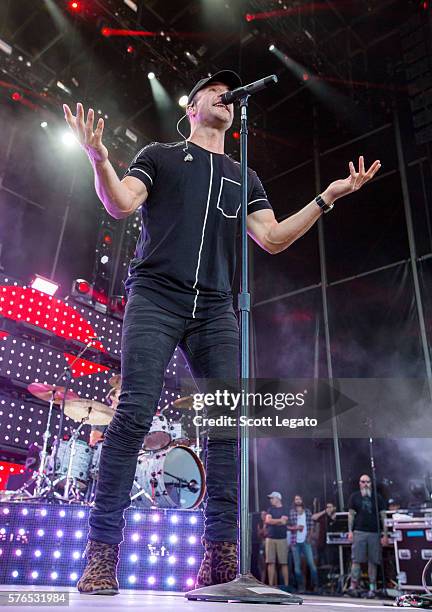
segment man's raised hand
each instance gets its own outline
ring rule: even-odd
[[[76,116],[73,115],[68,105],[64,104],[63,107],[66,121],[80,144],[87,154],[91,162],[100,163],[108,160],[108,150],[102,142],[102,137],[104,126],[104,120],[100,117],[94,130],[94,109],[89,109],[86,120],[84,114],[84,109],[82,103],[77,103]]]
[[[349,162],[349,169],[350,173],[348,177],[344,179],[337,180],[331,183],[327,189],[324,198],[327,203],[333,202],[338,199],[358,190],[376,174],[381,167],[381,163],[378,159],[371,165],[367,171],[365,170],[364,157],[360,155],[359,160],[359,168],[357,173],[353,162]]]

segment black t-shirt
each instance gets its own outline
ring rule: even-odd
[[[287,535],[287,529],[286,525],[267,525],[267,537],[273,539],[286,539]],[[284,508],[283,506],[281,507],[270,506],[267,511],[267,514],[269,514],[275,519],[280,519],[283,515],[288,516],[288,512]]]
[[[381,530],[380,523],[377,523],[375,503],[375,497],[373,493],[371,497],[361,495],[360,490],[352,494],[349,500],[348,509],[352,509],[356,512],[353,529],[355,530],[369,532],[378,532]],[[379,512],[386,509],[386,503],[380,494],[378,494],[378,508]]]
[[[125,175],[139,178],[146,186],[149,195],[142,207],[142,225],[134,257],[130,263],[129,274],[125,284],[128,291],[132,289],[142,292],[149,300],[181,316],[189,318],[203,318],[232,309],[232,284],[234,276],[236,259],[236,238],[240,216],[241,191],[240,186],[240,165],[225,154],[217,154],[191,143],[187,144],[194,161],[185,161],[185,141],[171,144],[153,143],[143,148],[134,159]],[[266,208],[271,208],[263,187],[255,172],[248,169],[248,214]]]
[[[319,527],[319,531],[317,544],[317,548],[323,548],[326,544],[326,537],[328,532],[334,531],[334,526],[336,522],[336,516],[330,516],[326,513],[320,517],[317,521]]]

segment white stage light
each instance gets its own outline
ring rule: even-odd
[[[66,147],[70,147],[77,144],[77,141],[75,137],[71,131],[64,131],[61,137],[63,143]]]
[[[41,275],[35,274],[35,276],[31,283],[31,287],[36,290],[51,296],[55,294],[60,285],[51,280],[43,277]]]
[[[187,106],[188,97],[187,95],[183,95],[179,98],[178,103],[179,105],[184,108]]]
[[[149,72],[148,75],[147,75],[150,80],[155,79],[156,76],[154,72]]]

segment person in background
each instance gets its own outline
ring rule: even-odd
[[[397,512],[401,509],[401,505],[397,498],[392,498],[388,500],[388,511],[391,512]]]
[[[327,543],[327,532],[332,530],[332,528],[336,520],[336,505],[332,502],[327,502],[324,510],[312,514],[312,520],[318,525],[317,550],[317,558],[318,566],[327,565],[337,565],[337,548],[334,546],[329,546]]]
[[[289,515],[289,519],[287,528],[290,533],[290,543],[293,556],[295,574],[297,582],[297,588],[299,592],[304,592],[305,588],[305,581],[301,567],[301,555],[304,554],[310,571],[314,592],[317,592],[319,588],[317,571],[313,556],[311,541],[313,528],[312,513],[308,508],[305,508],[303,500],[300,495],[296,495],[291,509]]]
[[[267,534],[265,544],[265,557],[269,581],[269,584],[274,586],[277,584],[276,561],[280,566],[284,583],[287,588],[289,582],[288,567],[288,547],[286,535],[288,517],[287,512],[284,508],[282,502],[282,496],[280,492],[274,491],[268,496],[271,505],[267,511],[265,522],[267,529]]]
[[[349,539],[352,543],[352,554],[351,581],[348,594],[353,595],[357,594],[360,582],[361,572],[361,563],[368,563],[369,591],[367,597],[372,598],[376,597],[377,566],[381,561],[381,545],[388,545],[387,528],[385,521],[386,503],[379,493],[376,500],[373,489],[371,479],[368,475],[362,475],[359,480],[359,490],[351,495],[348,506],[349,514],[348,519]],[[381,529],[377,513],[377,509],[382,521],[384,529],[384,535],[380,543],[380,533]]]
[[[265,543],[267,535],[268,530],[265,520],[266,522],[267,511],[265,510],[260,512],[260,518],[257,524],[257,538],[259,543],[258,548],[258,559],[257,563],[259,572],[259,578],[261,582],[266,582],[266,572],[265,547]]]
[[[92,424],[89,439],[89,445],[94,448],[98,443],[103,441],[105,432],[108,428],[108,425],[105,426],[93,425]],[[107,395],[105,399],[109,401],[114,412],[118,406],[120,393],[120,386],[111,389]]]

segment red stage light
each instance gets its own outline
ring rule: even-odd
[[[78,0],[74,0],[70,2],[69,1],[69,6],[70,10],[77,12],[80,11],[81,7],[80,2],[76,1]]]
[[[86,281],[82,280],[78,280],[77,283],[76,287],[79,292],[85,294],[89,293],[91,290],[91,285]]]
[[[247,22],[250,22],[255,19],[254,15],[248,13],[248,14],[245,15],[245,18]]]
[[[12,475],[20,474],[24,473],[24,465],[6,461],[0,461],[0,488],[5,491],[8,478]]]
[[[17,101],[21,101],[23,97],[21,93],[17,92],[13,92],[11,96],[12,100]]]
[[[232,137],[236,140],[238,140],[240,137],[240,133],[238,131],[234,131],[236,132],[233,132]]]
[[[110,32],[110,28],[106,27],[103,27],[101,30],[101,34],[106,37],[109,36]]]
[[[302,77],[303,79],[303,81],[308,81],[310,77],[308,73],[304,73]]]
[[[134,53],[135,49],[132,45],[129,45],[127,48],[127,52],[130,54]]]
[[[56,298],[27,287],[18,287],[6,285],[0,287],[0,316],[20,322],[21,321],[42,329],[55,333],[57,337],[73,339],[85,344],[90,336],[95,338],[96,334],[91,324],[78,313],[76,309]],[[97,341],[94,346],[98,351],[107,352],[101,342]],[[39,308],[35,308],[36,300]]]

